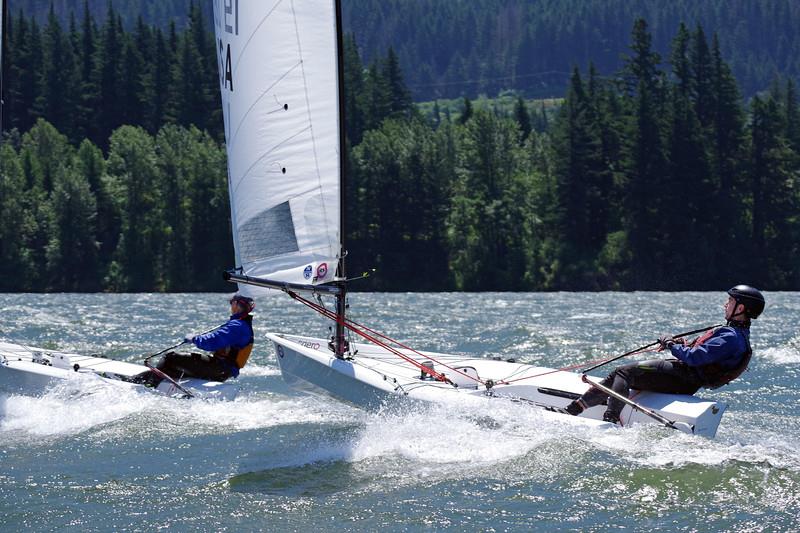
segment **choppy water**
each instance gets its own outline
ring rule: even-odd
[[[240,377],[241,396],[232,404],[181,401],[87,383],[55,388],[39,399],[0,393],[0,527],[3,531],[42,530],[75,531],[150,531],[158,529],[213,531],[374,531],[439,530],[496,531],[561,530],[602,531],[617,528],[663,531],[791,531],[800,528],[800,415],[797,410],[800,369],[800,296],[796,293],[771,293],[766,311],[753,327],[754,363],[742,379],[710,394],[730,404],[715,441],[649,426],[574,434],[575,429],[542,419],[534,408],[497,403],[482,413],[461,413],[433,408],[421,412],[376,414],[294,393],[282,383],[271,349],[262,341]],[[492,294],[352,294],[352,317],[418,348],[480,356],[502,356],[549,366],[563,366],[612,354],[652,341],[658,334],[688,330],[721,320],[723,293],[500,293]],[[202,331],[223,318],[228,306],[223,295],[0,295],[0,339],[133,361],[178,341],[185,333]],[[324,334],[323,322],[283,295],[260,299],[255,333],[273,331]]]

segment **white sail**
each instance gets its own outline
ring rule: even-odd
[[[228,159],[228,175],[236,264],[245,275],[292,283],[315,284],[333,280],[341,251],[340,204],[340,154],[337,38],[334,0],[214,0],[215,26]]]

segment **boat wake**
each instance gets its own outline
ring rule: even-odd
[[[796,443],[800,435],[766,433],[757,429],[734,428],[723,430],[715,441],[648,424],[640,424],[625,428],[607,428],[580,424],[578,420],[565,422],[562,416],[514,404],[489,408],[477,417],[474,409],[458,413],[452,407],[432,406],[413,413],[376,415],[368,420],[353,442],[351,461],[361,461],[390,457],[404,463],[410,463],[445,476],[475,476],[476,470],[496,473],[499,469],[515,477],[542,461],[556,465],[558,471],[592,457],[610,457],[629,468],[649,467],[660,469],[678,469],[691,465],[717,467],[735,463],[800,472]]]
[[[32,439],[39,441],[43,438],[56,438],[74,435],[124,419],[135,413],[146,410],[153,400],[150,396],[106,384],[96,377],[88,375],[82,376],[76,375],[74,378],[54,386],[41,396],[35,397],[23,395],[4,395],[0,407],[0,438],[9,443],[24,443]]]
[[[83,435],[95,442],[115,442],[145,435],[230,435],[255,431],[267,441],[278,432],[288,436],[278,452],[241,464],[246,474],[327,464],[336,470],[344,464],[357,471],[371,470],[379,477],[396,477],[415,484],[422,478],[465,479],[478,475],[526,479],[563,473],[589,462],[615,462],[627,469],[677,470],[686,467],[724,468],[730,465],[781,470],[800,475],[800,459],[797,452],[800,431],[787,427],[779,433],[764,431],[748,420],[723,426],[715,441],[645,424],[624,428],[605,428],[513,402],[491,402],[484,408],[412,404],[412,408],[391,409],[370,413],[341,404],[332,410],[329,401],[307,396],[283,395],[268,391],[244,392],[233,402],[186,401],[111,386],[89,376],[57,385],[40,397],[0,395],[0,437],[8,447],[25,446]],[[245,488],[250,483],[238,478]],[[258,476],[249,480],[258,485]]]
[[[23,445],[87,434],[98,440],[124,439],[133,435],[154,434],[212,435],[298,424],[325,424],[350,423],[354,415],[364,416],[360,410],[344,408],[332,413],[328,404],[316,399],[290,397],[268,392],[242,393],[235,401],[227,402],[177,399],[154,394],[143,390],[119,387],[90,375],[77,375],[73,378],[53,386],[40,397],[0,393],[0,439],[7,443]]]

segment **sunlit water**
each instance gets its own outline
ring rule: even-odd
[[[377,414],[292,392],[282,382],[271,348],[262,339],[240,378],[241,396],[231,404],[182,401],[110,387],[91,379],[71,382],[38,398],[0,394],[0,528],[4,531],[38,530],[81,531],[105,530],[306,531],[494,530],[499,531],[560,530],[603,531],[619,528],[662,531],[788,531],[800,528],[800,416],[797,411],[800,368],[800,299],[796,293],[771,293],[765,314],[753,324],[754,360],[749,372],[724,389],[703,392],[730,404],[715,441],[650,426],[601,431],[557,423],[532,407],[489,402],[481,413],[434,408],[400,413],[391,409]],[[352,294],[352,317],[417,348],[487,357],[502,356],[558,368],[611,355],[650,342],[660,334],[688,330],[720,321],[723,293],[365,294]],[[0,295],[1,340],[134,361],[179,341],[186,333],[203,331],[223,318],[227,308],[224,295]],[[257,340],[269,331],[324,335],[327,327],[304,307],[280,294],[258,300]]]

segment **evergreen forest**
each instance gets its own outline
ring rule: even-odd
[[[709,35],[719,34],[721,52],[738,81],[743,95],[748,98],[767,88],[776,75],[799,79],[800,67],[800,3],[795,0],[472,0],[342,0],[345,30],[355,34],[366,63],[383,55],[390,46],[395,50],[415,101],[495,94],[510,87],[527,97],[545,98],[562,95],[573,65],[586,69],[591,61],[600,75],[613,76],[622,66],[633,22],[640,17],[648,21],[655,50],[667,51],[681,21],[693,28],[701,24]],[[198,5],[210,29],[213,0],[111,0],[126,29],[133,29],[140,19],[165,31],[174,20],[180,30],[188,26],[191,6]],[[21,9],[44,25],[51,6],[64,24],[73,12],[80,13],[84,5],[98,21],[106,15],[110,0],[7,0],[13,14]]]
[[[572,68],[557,111],[545,113],[543,102],[530,102],[520,90],[509,107],[484,99],[462,98],[458,114],[437,106],[416,106],[399,53],[391,46],[367,59],[354,33],[345,38],[345,109],[348,145],[348,268],[351,274],[375,267],[377,274],[353,284],[354,290],[717,290],[743,281],[771,291],[800,287],[800,186],[800,102],[792,79],[776,77],[764,89],[746,100],[715,32],[708,36],[702,25],[676,25],[667,46],[658,48],[646,19],[636,19],[628,29],[621,67],[611,75],[600,75],[595,64]],[[129,28],[113,8],[99,21],[84,2],[82,14],[63,24],[52,9],[44,25],[20,13],[9,18],[3,80],[5,97],[0,173],[0,291],[179,291],[230,290],[219,274],[233,266],[225,157],[213,40],[203,11],[193,3],[185,27],[151,25],[140,19]]]

